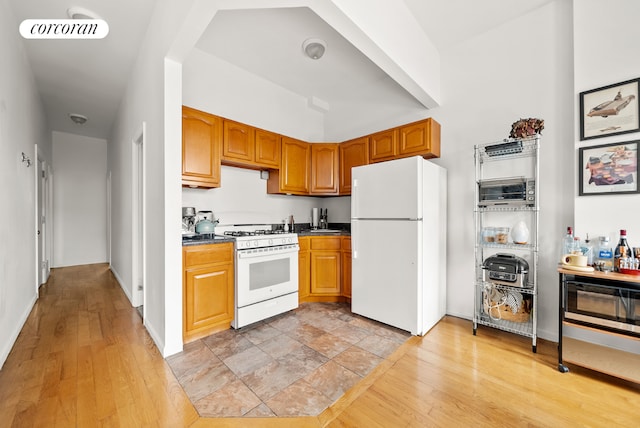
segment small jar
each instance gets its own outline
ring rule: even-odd
[[[499,244],[507,244],[508,242],[509,230],[511,230],[507,227],[497,227],[495,231],[495,242]]]
[[[495,243],[495,238],[496,232],[494,227],[484,227],[482,230],[482,240],[487,243]]]

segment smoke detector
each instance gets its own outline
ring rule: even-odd
[[[98,15],[91,11],[87,9],[79,7],[70,7],[67,11],[67,15],[72,19],[102,19]]]
[[[89,119],[85,116],[80,114],[72,113],[70,114],[69,115],[70,119],[75,123],[81,125],[82,125]]]

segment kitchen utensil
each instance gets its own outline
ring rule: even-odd
[[[196,212],[194,207],[182,207],[182,235],[193,233],[195,231],[194,227],[196,222]]]
[[[213,221],[213,222],[207,219],[202,219],[204,220],[201,220],[196,224],[195,229],[196,233],[201,234],[211,234],[215,233],[215,226],[220,222],[217,220]]]
[[[182,207],[182,216],[185,217],[194,217],[196,216],[196,212],[194,207]]]
[[[212,211],[198,211],[197,214],[196,218],[196,222],[200,222],[202,220],[208,220],[212,222],[214,221],[214,217]]]

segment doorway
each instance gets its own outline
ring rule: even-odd
[[[51,222],[50,213],[52,212],[51,207],[51,188],[50,176],[51,176],[47,162],[39,151],[36,143],[35,147],[36,161],[35,181],[36,213],[35,225],[36,239],[36,251],[37,251],[36,264],[37,277],[36,293],[42,284],[47,282],[50,272],[51,240],[51,234],[48,226]]]
[[[132,304],[138,311],[143,320],[146,318],[145,313],[146,308],[145,279],[146,256],[145,245],[145,189],[146,185],[145,178],[145,144],[146,124],[144,121],[141,127],[133,140],[132,149],[132,292]]]

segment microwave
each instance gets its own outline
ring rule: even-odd
[[[581,277],[573,279],[569,278],[565,283],[564,292],[564,318],[586,325],[595,325],[616,332],[627,335],[640,336],[640,285],[633,283],[622,283],[615,281],[610,281],[602,279],[594,280],[590,278]]]
[[[510,206],[534,206],[536,199],[536,191],[535,180],[523,177],[512,177],[506,178],[480,180],[478,183],[478,207],[499,206],[503,205]]]

